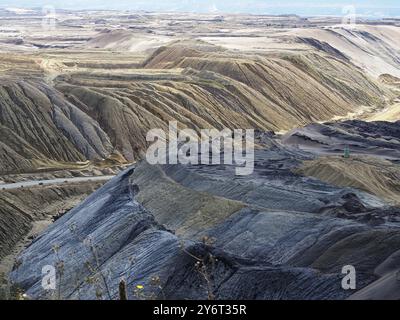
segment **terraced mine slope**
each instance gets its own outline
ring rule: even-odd
[[[103,184],[100,182],[82,182],[80,183],[71,183],[60,186],[44,186],[29,188],[20,188],[12,190],[1,190],[0,195],[0,299],[7,298],[7,289],[10,285],[7,279],[7,275],[12,269],[15,263],[15,258],[17,254],[39,234],[45,230],[54,220],[79,203]]]
[[[400,134],[399,121],[394,123],[390,122],[368,122],[355,120],[340,122],[332,122],[321,124],[312,124],[301,128],[295,129],[285,134],[282,139],[286,144],[298,146],[301,149],[324,155],[342,155],[346,145],[351,150],[351,154],[356,155],[372,155],[377,158],[398,159],[400,150],[399,145],[399,138]]]
[[[398,204],[400,203],[400,175],[399,166],[388,161],[362,157],[349,159],[336,158],[323,158],[306,163],[300,172],[306,175],[315,177],[332,184],[343,186],[349,186],[364,190]]]
[[[265,146],[256,152],[255,172],[251,176],[236,177],[231,166],[152,166],[143,162],[119,175],[62,218],[58,220],[19,257],[20,266],[12,272],[12,280],[26,288],[27,294],[37,298],[49,298],[48,293],[42,289],[40,275],[36,271],[44,264],[53,264],[59,259],[63,260],[62,297],[71,299],[78,298],[93,299],[100,291],[102,299],[116,298],[120,278],[126,278],[131,298],[138,298],[134,293],[137,285],[144,285],[143,296],[173,299],[218,298],[249,299],[341,299],[350,297],[352,292],[341,289],[341,268],[350,263],[358,270],[358,289],[378,281],[381,274],[376,272],[387,259],[398,250],[400,214],[399,209],[371,194],[354,188],[338,187],[293,173],[301,163],[313,159],[314,155],[283,145],[278,137],[269,138],[264,136],[261,140]],[[397,295],[393,289],[384,296],[391,299]],[[85,268],[85,264],[95,265],[95,271]],[[86,280],[92,277],[99,279],[95,284]],[[197,260],[203,267],[199,270],[196,266]],[[57,248],[57,253],[51,253],[53,248]],[[92,252],[96,252],[97,262]]]
[[[2,100],[2,172],[35,170],[42,166],[61,166],[69,163],[103,159],[116,155],[129,161],[135,160],[146,148],[145,133],[152,128],[165,128],[166,121],[176,119],[183,125],[196,129],[209,127],[252,128],[263,130],[285,130],[310,122],[328,120],[335,116],[344,116],[365,106],[378,106],[384,104],[384,100],[393,97],[390,92],[358,71],[351,64],[315,54],[285,57],[243,59],[228,55],[196,51],[201,58],[189,57],[183,54],[189,44],[183,43],[160,49],[145,64],[145,70],[135,69],[128,73],[119,74],[100,72],[79,72],[60,75],[54,80],[56,86],[51,86],[40,80],[19,80],[3,82],[1,93]],[[173,57],[175,65],[170,65],[167,71],[147,70],[151,67],[160,69],[169,57]],[[321,65],[311,64],[313,60],[320,61]]]
[[[387,110],[386,119],[397,114],[392,108],[398,93],[392,85],[400,63],[396,58],[399,51],[395,36],[400,36],[397,26],[360,26],[355,31],[336,26],[330,22],[322,29],[317,22],[303,22],[308,26],[291,32],[277,28],[265,30],[260,26],[244,34],[242,28],[246,29],[242,18],[229,17],[226,23],[233,28],[229,35],[222,35],[215,27],[216,20],[206,19],[204,30],[192,30],[187,25],[167,35],[169,16],[161,16],[163,22],[155,22],[152,36],[132,23],[140,25],[152,16],[120,17],[123,28],[115,28],[96,20],[98,27],[72,31],[70,12],[60,16],[60,25],[45,38],[33,15],[26,16],[31,32],[27,34],[21,23],[20,16],[15,17],[16,30],[10,30],[3,24],[4,33],[0,38],[4,45],[0,65],[1,75],[0,88],[1,172],[31,172],[43,168],[66,168],[83,161],[96,161],[109,158],[132,162],[139,158],[147,146],[145,135],[150,128],[164,128],[168,120],[177,119],[181,125],[197,129],[207,127],[253,128],[261,130],[288,130],[305,124],[356,115],[375,110]],[[368,68],[358,62],[359,51],[363,51],[369,62]],[[75,23],[91,24],[76,13]],[[249,40],[259,43],[258,49],[246,45]],[[350,51],[355,45],[358,51]],[[6,51],[13,51],[12,57]]]
[[[19,14],[0,9],[0,63],[0,185],[7,183],[120,174],[94,192],[100,184],[61,183],[0,191],[0,272],[6,273],[6,287],[17,291],[4,294],[18,297],[22,291],[31,299],[117,299],[120,279],[127,281],[128,299],[398,299],[398,283],[400,239],[400,192],[399,185],[400,137],[399,103],[400,95],[400,24],[398,20],[361,21],[355,26],[341,25],[339,19],[234,15],[155,14],[124,12],[59,12],[56,29],[43,29],[40,22],[43,17],[39,11]],[[255,129],[256,141],[255,172],[248,176],[234,176],[234,166],[178,165],[151,166],[142,158],[148,146],[146,135],[151,128],[168,129],[168,121],[177,120],[180,128],[203,129],[208,128]],[[352,264],[357,270],[357,290],[342,290],[342,268]],[[42,269],[46,264],[57,268],[57,290],[43,290]]]

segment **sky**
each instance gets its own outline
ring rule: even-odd
[[[51,5],[58,9],[106,9],[144,11],[188,12],[233,13],[272,14],[297,14],[302,16],[323,15],[343,15],[343,13],[348,13],[350,6],[354,6],[356,15],[364,16],[373,18],[392,17],[400,17],[400,0],[383,0],[379,1],[363,0],[334,0],[330,1],[312,0],[287,1],[283,0],[278,1],[264,0],[152,0],[65,0],[61,1],[45,0],[0,0],[0,7],[26,8],[41,7],[47,5]]]

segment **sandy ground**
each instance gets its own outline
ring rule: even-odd
[[[341,157],[322,157],[312,161],[306,161],[302,167],[297,171],[307,176],[312,176],[328,183],[343,187],[353,187],[373,194],[395,205],[400,205],[400,167],[388,161],[370,157],[364,157],[354,156],[349,159],[345,159]]]
[[[400,103],[397,103],[397,104],[387,107],[383,110],[379,111],[371,116],[367,117],[367,121],[387,121],[391,122],[398,121],[400,120]]]

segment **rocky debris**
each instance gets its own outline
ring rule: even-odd
[[[232,166],[178,165],[152,166],[142,161],[137,167],[126,170],[58,220],[18,257],[21,264],[11,273],[11,279],[32,297],[43,299],[52,294],[41,288],[41,268],[45,265],[62,265],[61,298],[116,299],[121,279],[125,279],[130,299],[162,298],[173,299],[187,298],[248,299],[346,299],[354,293],[341,289],[341,267],[350,264],[356,267],[359,290],[379,279],[375,269],[398,250],[400,231],[398,222],[385,220],[377,224],[353,216],[365,214],[387,217],[392,208],[374,196],[356,189],[335,187],[315,179],[308,178],[291,172],[301,161],[314,157],[307,152],[283,145],[273,136],[262,138],[269,141],[269,147],[256,151],[255,170],[251,176],[235,176]],[[345,215],[333,214],[335,210]]]
[[[286,144],[298,146],[300,148],[317,154],[336,155],[342,155],[346,146],[348,146],[352,155],[368,155],[391,160],[396,160],[400,159],[400,121],[394,122],[386,122],[382,121],[372,122],[366,122],[358,120],[351,120],[340,122],[331,122],[320,124],[311,124],[304,127],[293,130],[284,135],[282,139]]]
[[[232,16],[224,18],[231,31],[225,32],[211,25],[222,18],[180,16],[176,24],[168,16],[143,14],[121,20],[121,30],[91,27],[92,19],[80,11],[82,25],[76,26],[76,19],[64,19],[63,27],[72,28],[73,35],[44,37],[34,29],[19,42],[6,44],[11,49],[37,48],[36,53],[1,54],[0,103],[0,172],[17,173],[92,161],[100,168],[136,160],[147,147],[145,136],[150,128],[166,129],[168,120],[177,120],[182,125],[196,130],[209,127],[257,128],[257,148],[254,174],[236,178],[233,166],[151,166],[143,162],[123,172],[68,212],[57,211],[59,197],[77,200],[75,191],[63,188],[27,189],[2,193],[3,220],[0,226],[1,255],[8,253],[19,237],[24,236],[37,215],[44,218],[57,212],[54,223],[25,249],[18,259],[11,276],[12,281],[31,297],[39,299],[115,299],[122,279],[129,299],[175,298],[230,299],[303,299],[398,298],[397,268],[400,237],[398,208],[390,205],[380,192],[390,185],[390,197],[396,196],[396,166],[399,161],[398,123],[349,121],[321,124],[316,123],[374,107],[384,107],[396,98],[394,88],[399,77],[398,32],[392,21],[386,26],[359,25],[355,30],[337,25],[336,17],[328,22],[321,18]],[[350,148],[350,155],[382,157],[391,162],[391,171],[383,169],[389,162],[373,171],[369,163],[364,180],[379,181],[378,186],[353,184],[354,175],[342,186],[334,181],[337,171],[327,177],[311,178],[296,170],[306,161],[316,162],[319,155],[342,155],[345,148]],[[354,294],[341,288],[341,267],[349,264],[356,266],[359,292]],[[50,264],[57,269],[58,291],[45,291],[42,287],[42,267]],[[174,41],[194,34],[213,35],[213,45],[200,41]],[[283,142],[270,131],[287,130],[310,123],[315,123],[284,135]],[[74,61],[62,50],[49,51],[42,48],[63,48],[74,46]],[[71,171],[71,175],[84,177],[101,171],[88,169],[81,172]],[[281,29],[265,36],[265,25]],[[106,13],[100,23],[106,22],[114,14]],[[377,81],[368,75],[377,76],[388,72]],[[249,26],[253,30],[246,35],[242,32]],[[151,30],[141,25],[151,22]],[[304,26],[282,30],[284,26]],[[142,53],[153,50],[147,58]],[[393,181],[385,185],[388,176]]]
[[[101,183],[94,183],[86,183],[47,187],[43,186],[39,188],[24,188],[24,190],[0,190],[0,260],[12,251],[15,245],[28,234],[32,227],[33,222],[46,219],[51,220],[53,215],[57,215],[57,212],[61,211],[77,204],[86,196],[93,192],[97,188],[101,186]]]

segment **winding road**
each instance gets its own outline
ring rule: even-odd
[[[61,178],[46,180],[40,180],[24,181],[15,183],[5,184],[0,184],[0,190],[8,190],[17,189],[23,187],[29,187],[49,185],[56,185],[66,183],[77,182],[100,181],[107,181],[113,178],[115,176],[111,175],[110,175],[105,176],[82,177],[66,178]]]

